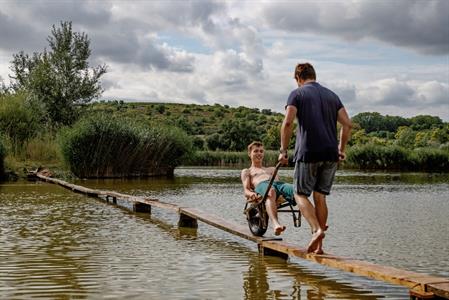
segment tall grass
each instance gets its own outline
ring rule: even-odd
[[[206,166],[229,167],[237,167],[242,168],[247,167],[251,164],[250,160],[246,151],[242,152],[213,151],[197,151],[192,157],[191,159],[187,161],[184,165],[197,166]],[[271,151],[267,150],[269,151],[265,151],[265,156],[264,161],[266,166],[274,166],[277,162],[279,151]]]
[[[127,119],[112,118],[106,115],[89,116],[81,120],[72,127],[62,130],[60,136],[60,144],[63,157],[70,169],[76,176],[84,178],[95,177],[124,177],[166,175],[172,174],[175,167],[181,163],[191,152],[192,144],[187,135],[178,129],[174,128],[166,128],[154,125],[146,125]]]
[[[369,144],[365,145],[359,145],[349,148],[347,154],[347,162],[345,166],[350,168],[367,169],[403,170],[406,171],[436,171],[449,172],[449,152],[441,149],[427,148],[423,148],[414,150],[408,149],[398,146],[384,146]]]
[[[46,164],[60,163],[62,159],[60,155],[60,150],[55,135],[50,133],[45,133],[39,135],[28,142],[26,144],[24,152],[21,156],[25,156],[25,160],[37,161]]]
[[[4,159],[6,155],[6,149],[4,145],[3,137],[0,134],[0,181],[4,176]]]
[[[390,146],[369,144],[353,146],[347,150],[347,159],[342,168],[350,169],[377,170],[424,171],[449,172],[449,151],[443,149],[429,148],[424,148],[413,150],[394,145]],[[197,166],[236,167],[240,168],[247,167],[250,163],[247,152],[205,151],[199,151],[184,165]],[[265,166],[273,166],[277,163],[278,155],[278,151],[265,151]],[[294,165],[290,163],[290,166]]]

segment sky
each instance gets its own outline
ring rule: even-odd
[[[283,112],[288,95],[297,85],[293,78],[294,66],[301,61],[314,64],[318,82],[337,93],[351,116],[368,111],[407,117],[423,114],[435,115],[449,122],[449,0],[289,1],[137,1],[23,0],[0,0],[0,79],[8,85],[12,55],[22,50],[26,53],[41,52],[48,46],[47,38],[53,24],[57,25],[62,21],[71,21],[75,31],[86,33],[91,41],[91,66],[106,64],[109,72],[102,77],[103,94],[101,99],[140,102],[167,102],[243,106]]]

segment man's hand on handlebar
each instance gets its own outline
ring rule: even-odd
[[[261,197],[262,196],[254,192],[252,192],[250,196],[247,197],[247,201],[249,202],[253,202],[258,201]]]
[[[280,153],[278,159],[278,161],[282,164],[280,165],[287,166],[288,164],[288,156],[287,152],[283,153]]]

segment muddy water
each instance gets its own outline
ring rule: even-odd
[[[95,199],[72,193],[60,187],[44,183],[19,182],[0,184],[0,299],[63,299],[68,298],[85,299],[353,299],[408,299],[406,289],[352,275],[293,258],[286,262],[276,258],[260,257],[254,244],[201,223],[197,231],[177,229],[177,215],[154,208],[152,215],[131,213]],[[340,255],[449,278],[449,187],[447,175],[339,172],[333,192],[328,201],[330,229],[326,238],[325,250]],[[238,170],[209,169],[178,169],[172,179],[77,181],[80,185],[155,197],[168,202],[193,207],[219,215],[233,222],[245,225],[242,194]],[[308,242],[310,232],[307,223],[298,229],[294,228],[290,217],[282,215],[281,220],[288,228],[283,239],[303,246]],[[281,170],[281,178],[291,180],[291,170]]]

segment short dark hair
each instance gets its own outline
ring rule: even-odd
[[[253,148],[256,147],[263,147],[263,143],[259,141],[253,141],[253,142],[249,144],[247,148],[248,148],[248,154],[250,154]]]
[[[313,67],[310,63],[306,62],[307,63],[298,63],[295,68],[294,78],[298,81],[300,79],[305,80],[309,79],[316,80],[316,75],[315,71]]]

